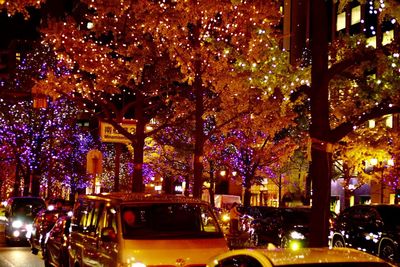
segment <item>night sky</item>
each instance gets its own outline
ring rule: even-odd
[[[0,50],[8,47],[11,40],[16,39],[26,39],[30,40],[35,39],[39,37],[39,33],[36,29],[39,24],[40,20],[37,11],[29,20],[25,20],[21,15],[17,15],[11,18],[8,17],[6,12],[0,12]]]
[[[6,12],[0,12],[0,50],[8,47],[11,40],[15,39],[30,40],[38,39],[39,35],[37,28],[40,23],[43,14],[50,15],[58,17],[62,16],[66,12],[71,12],[74,0],[48,0],[41,10],[32,10],[30,13],[32,17],[28,20],[24,19],[21,15],[17,15],[13,17],[8,17]]]

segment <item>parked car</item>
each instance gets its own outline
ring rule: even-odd
[[[331,236],[331,246],[336,247],[345,247],[345,246],[357,248],[379,256],[381,258],[400,263],[400,206],[387,204],[378,204],[376,205],[357,205],[343,210],[338,216],[334,223]]]
[[[71,219],[71,215],[64,215],[60,216],[50,231],[47,233],[44,246],[43,252],[43,256],[45,267],[51,266],[60,267],[65,267],[69,266],[68,255],[69,238]]]
[[[242,231],[251,232],[253,226],[263,222],[264,220],[276,215],[279,208],[267,206],[251,206],[247,207],[241,206],[237,209],[241,213],[240,222],[240,230]]]
[[[251,233],[250,236],[252,243],[258,246],[271,244],[277,247],[303,247],[308,245],[309,226],[311,213],[311,208],[298,208],[270,208],[267,213],[266,209],[263,216],[252,221],[250,229]]]
[[[243,249],[233,250],[219,255],[211,259],[206,266],[210,267],[297,267],[295,266],[304,267],[389,267],[395,266],[373,255],[350,248],[303,248],[298,250],[284,249],[269,250],[263,249]]]
[[[69,265],[75,267],[92,265],[93,266],[147,266],[198,266],[205,265],[208,258],[228,250],[228,246],[215,215],[212,210],[210,203],[189,197],[170,195],[157,195],[133,193],[106,193],[98,195],[82,195],[77,199],[73,213],[69,243]],[[208,220],[205,226],[203,218],[213,218]]]
[[[27,235],[31,248],[31,252],[37,256],[38,252],[43,250],[47,233],[51,230],[54,225],[59,217],[67,214],[68,211],[61,208],[55,208],[52,205],[45,209],[40,210],[34,219],[31,231]]]
[[[14,242],[26,242],[27,238],[26,236],[30,231],[32,227],[33,220],[39,211],[40,210],[46,207],[45,203],[43,199],[39,197],[21,196],[23,197],[12,197],[7,200],[5,211],[6,222],[5,229],[5,239],[7,244]]]

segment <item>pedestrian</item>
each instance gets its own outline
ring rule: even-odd
[[[237,209],[238,203],[236,202],[234,202],[231,207],[230,210],[229,214],[230,216],[230,233],[233,234],[238,234],[239,228],[239,219],[241,215],[241,214]]]

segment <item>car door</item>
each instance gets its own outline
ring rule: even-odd
[[[346,233],[348,236],[348,240],[351,245],[356,248],[366,249],[367,251],[371,251],[375,241],[375,235],[377,231],[376,222],[377,217],[377,213],[372,207],[365,205],[366,206],[361,206],[353,207],[352,211],[350,214],[348,224],[351,227],[347,227]]]
[[[375,253],[376,251],[377,244],[381,237],[382,233],[380,229],[381,225],[381,218],[379,214],[374,207],[369,206],[365,206],[360,210],[362,214],[362,218],[359,236],[359,247],[366,250],[366,251],[371,253]]]
[[[335,223],[335,230],[336,232],[341,234],[341,235],[345,240],[345,242],[351,246],[354,246],[354,243],[357,242],[358,228],[359,219],[360,215],[359,214],[358,208],[357,206],[353,206],[342,211],[338,217]]]
[[[47,257],[49,262],[55,263],[59,263],[60,261],[60,257],[64,240],[63,239],[64,231],[63,222],[62,220],[58,220],[54,226],[50,231],[48,235],[48,238],[45,246],[46,248],[46,256],[44,257]]]
[[[99,219],[102,214],[104,206],[104,203],[100,201],[94,201],[91,203],[91,207],[87,221],[87,231],[83,241],[84,245],[82,249],[82,262],[83,266],[103,266],[103,265],[100,259],[99,245],[100,237],[100,233],[98,229],[98,225]]]
[[[98,231],[102,234],[104,229],[112,229],[113,231],[114,238],[105,239],[101,235],[98,245],[99,261],[105,266],[118,266],[118,257],[117,252],[118,242],[117,238],[118,234],[117,219],[117,214],[116,210],[112,207],[106,207],[100,219],[98,227]]]

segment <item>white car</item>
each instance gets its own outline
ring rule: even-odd
[[[271,267],[275,266],[284,267],[386,267],[395,266],[377,257],[355,249],[345,248],[303,248],[298,250],[282,249],[276,249],[272,250],[264,249],[242,249],[232,250],[214,257],[207,265],[207,267]]]

